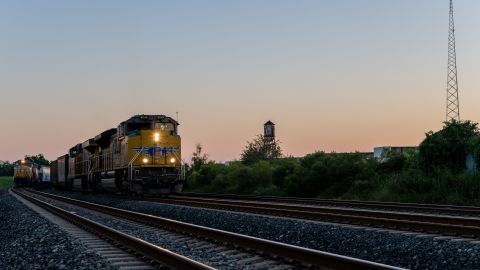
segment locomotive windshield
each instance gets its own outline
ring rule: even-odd
[[[171,123],[161,123],[158,122],[154,123],[154,128],[155,130],[166,131],[173,131],[174,129],[174,125]]]
[[[139,130],[146,130],[151,129],[151,124],[148,122],[137,122],[133,123],[128,123],[127,126],[127,132],[129,132]]]

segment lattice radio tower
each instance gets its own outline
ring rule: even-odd
[[[457,76],[456,54],[455,41],[454,19],[453,8],[453,0],[450,0],[449,23],[448,49],[448,57],[447,80],[447,97],[446,101],[447,105],[446,110],[446,121],[456,120],[460,120],[459,109],[458,87]]]

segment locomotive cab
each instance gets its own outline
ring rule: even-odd
[[[128,163],[129,167],[128,171],[130,180],[130,188],[134,193],[145,194],[166,194],[180,192],[183,186],[181,154],[180,143],[181,145],[180,136],[178,136],[178,123],[170,117],[160,116],[146,116],[142,115],[131,118],[119,126],[119,134],[118,141],[128,141]]]
[[[33,170],[34,164],[27,160],[22,160],[24,159],[14,162],[14,180],[15,186],[28,186],[33,184],[34,178]]]

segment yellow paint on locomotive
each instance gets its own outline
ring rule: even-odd
[[[128,139],[128,160],[131,160],[136,157],[135,161],[133,163],[133,168],[150,167],[174,167],[181,168],[181,139],[179,135],[171,135],[170,131],[152,130],[143,130],[137,135],[130,135]],[[140,151],[142,153],[137,156]]]
[[[14,167],[14,180],[21,179],[26,179],[28,180],[32,178],[33,177],[33,173],[31,165],[19,165]]]

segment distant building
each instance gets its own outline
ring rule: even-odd
[[[387,160],[386,159],[386,154],[390,152],[401,153],[401,154],[409,152],[417,152],[418,150],[418,146],[383,146],[381,147],[376,147],[374,148],[373,157],[381,161]]]
[[[225,161],[224,160],[223,165],[228,166],[232,165],[233,164],[239,163],[242,161],[235,160],[231,160],[229,161]]]
[[[474,171],[474,172],[478,171],[477,163],[476,162],[475,158],[473,154],[467,154],[466,157],[466,169],[469,171]]]

